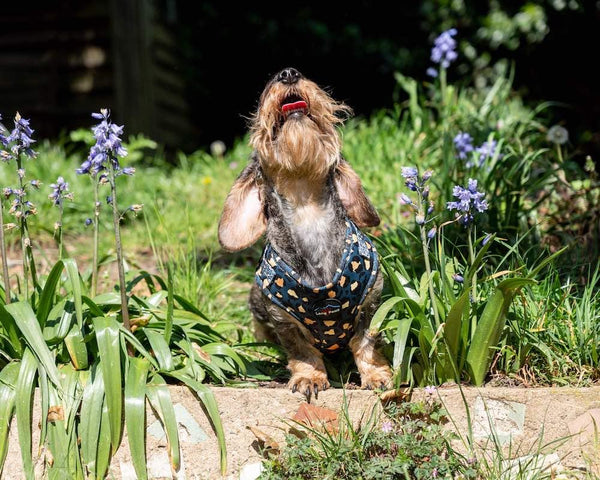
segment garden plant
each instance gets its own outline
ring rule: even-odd
[[[98,123],[54,142],[36,142],[31,120],[17,114],[0,127],[1,186],[0,231],[0,473],[6,460],[10,423],[15,418],[25,477],[35,478],[34,465],[40,451],[48,478],[104,478],[126,428],[137,477],[146,479],[145,422],[146,403],[151,406],[165,429],[172,469],[180,468],[178,429],[168,384],[187,385],[204,407],[219,442],[222,471],[226,469],[224,434],[213,393],[207,384],[233,384],[286,379],[282,353],[276,346],[254,342],[244,295],[260,252],[252,250],[226,257],[217,249],[216,224],[226,192],[250,152],[243,140],[226,153],[220,148],[177,155],[176,167],[165,161],[155,143],[141,135],[122,140],[124,127],[114,123],[108,108],[91,115]],[[448,382],[481,385],[490,380],[517,383],[591,385],[599,375],[600,310],[597,225],[600,188],[594,160],[576,155],[564,126],[548,124],[553,105],[526,106],[512,88],[512,70],[504,63],[497,64],[494,82],[485,89],[452,80],[459,32],[452,28],[436,38],[431,57],[432,65],[419,80],[396,74],[399,100],[395,107],[351,122],[344,128],[344,155],[358,172],[384,223],[370,232],[380,251],[386,285],[382,302],[370,329],[383,333],[394,372],[394,387],[439,385]],[[298,456],[280,458],[270,465],[264,478],[311,478],[306,472],[322,474],[324,450],[337,458],[330,468],[363,468],[360,478],[376,478],[381,469],[395,468],[393,478],[431,478],[442,473],[482,479],[486,474],[453,451],[446,436],[438,436],[439,408],[431,403],[397,407],[383,425],[369,419],[358,432],[349,426],[339,437],[323,434],[290,440]],[[423,466],[412,445],[414,428],[421,430],[420,445],[440,461]],[[34,404],[39,406],[42,418],[38,444],[32,442]],[[343,370],[343,357],[328,363],[331,369]]]

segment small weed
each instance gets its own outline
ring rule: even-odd
[[[439,402],[427,400],[413,403],[390,404],[382,410],[375,407],[367,419],[355,427],[348,414],[346,401],[344,405],[338,430],[330,432],[315,428],[302,427],[300,435],[289,434],[286,438],[287,446],[278,457],[265,462],[265,469],[260,478],[264,480],[291,479],[357,479],[372,480],[452,478],[476,478],[476,472],[471,463],[451,447],[453,435],[442,427],[446,420],[446,413]]]

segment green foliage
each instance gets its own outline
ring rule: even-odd
[[[447,420],[446,413],[438,402],[428,401],[410,403],[390,404],[383,413],[374,408],[368,418],[355,427],[349,417],[346,402],[342,411],[339,430],[331,432],[320,428],[309,428],[299,424],[294,426],[295,434],[287,434],[285,447],[279,456],[264,463],[265,469],[259,478],[267,480],[286,479],[300,480],[317,478],[328,479],[425,479],[454,477],[461,474],[463,478],[475,478],[476,472],[462,456],[453,450],[451,443],[453,436],[442,427]]]
[[[226,457],[223,431],[213,394],[202,382],[206,378],[214,382],[223,382],[244,372],[246,365],[243,354],[226,344],[206,316],[182,297],[168,290],[162,278],[144,273],[128,282],[129,308],[134,330],[129,333],[117,319],[120,303],[117,293],[104,293],[92,299],[87,296],[87,287],[78,276],[76,262],[70,258],[58,262],[42,282],[41,292],[28,301],[14,301],[0,306],[3,332],[0,343],[4,363],[0,377],[0,396],[3,400],[0,415],[2,446],[7,444],[8,426],[15,415],[26,478],[33,478],[32,445],[31,441],[33,397],[35,386],[39,388],[42,405],[42,432],[40,443],[52,453],[54,461],[46,466],[50,478],[102,478],[106,474],[110,459],[121,443],[124,417],[135,469],[139,478],[145,477],[145,411],[147,399],[157,413],[169,438],[169,453],[174,470],[180,468],[178,430],[165,378],[188,385],[204,406],[218,437],[224,470]],[[142,296],[133,291],[142,280],[149,294]],[[170,335],[166,335],[167,316],[171,319]],[[0,458],[3,464],[6,450],[4,446]]]

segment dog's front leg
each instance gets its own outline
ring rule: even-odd
[[[269,309],[275,327],[274,329],[280,343],[287,353],[288,357],[288,367],[292,375],[287,385],[293,392],[297,391],[305,395],[309,404],[313,393],[316,399],[319,392],[330,387],[322,353],[312,345],[310,335],[299,326],[296,320],[276,307],[269,305]]]
[[[370,335],[367,331],[363,331],[362,334],[355,335],[350,341],[349,345],[354,357],[356,365],[361,377],[361,384],[362,388],[371,389],[385,389],[389,387],[391,382],[392,374],[388,361],[379,351],[377,347],[378,342],[377,337]]]
[[[359,319],[355,327],[356,333],[349,343],[350,348],[353,354],[356,365],[361,377],[361,384],[362,388],[371,389],[386,388],[390,387],[392,377],[392,373],[389,363],[385,357],[380,351],[380,335],[372,335],[369,331],[370,322],[379,305],[380,295],[383,285],[383,279],[380,273],[371,291],[367,296],[363,304]]]

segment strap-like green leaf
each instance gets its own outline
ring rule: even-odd
[[[11,362],[0,370],[0,476],[1,476],[8,449],[8,439],[9,429],[15,409],[15,396],[16,398],[15,388],[20,368],[20,362]]]
[[[20,336],[19,330],[16,325],[15,320],[5,309],[5,305],[0,305],[0,322],[10,341],[9,345],[10,347],[9,352],[12,358],[21,358],[24,348],[24,344]]]
[[[84,465],[89,473],[93,475],[96,473],[96,460],[98,456],[102,415],[102,408],[104,397],[104,384],[102,374],[98,364],[94,364],[92,368],[89,380],[84,387],[80,416],[81,420],[79,424],[79,436],[81,440],[81,454]],[[104,443],[108,443],[105,439],[101,439]]]
[[[16,302],[5,306],[6,311],[15,319],[15,323],[21,331],[32,352],[36,355],[40,363],[47,373],[51,382],[60,389],[60,378],[58,370],[56,366],[54,356],[50,351],[45,341],[38,321],[29,303],[25,302]]]
[[[178,430],[178,425],[169,390],[164,379],[160,375],[155,374],[147,385],[146,393],[152,407],[159,417],[165,431],[167,438],[169,456],[172,466],[175,471],[179,471],[180,465],[180,448]]]
[[[370,329],[371,334],[376,335],[380,330],[384,320],[393,307],[397,305],[404,298],[395,296],[390,298],[380,305],[376,312],[373,316],[371,320],[369,329]]]
[[[60,279],[64,266],[62,260],[58,260],[53,267],[48,275],[42,291],[40,295],[37,310],[37,316],[41,327],[43,328],[46,322],[52,306],[55,295],[57,285]]]
[[[75,259],[67,258],[62,260],[66,270],[71,286],[77,321],[80,329],[83,328],[83,317],[82,294],[82,283],[79,274],[78,268]]]
[[[443,333],[448,352],[448,360],[453,362],[455,368],[447,369],[449,371],[459,371],[459,351],[462,327],[462,320],[466,313],[469,305],[469,290],[465,290],[453,305],[447,315]],[[454,379],[457,381],[460,379]]]
[[[166,371],[173,370],[174,368],[172,352],[163,335],[152,329],[148,328],[144,328],[143,331],[150,343],[153,352],[157,360],[161,370]]]
[[[127,430],[129,445],[133,463],[137,478],[143,480],[147,479],[145,440],[145,430],[146,422],[145,411],[146,381],[149,367],[149,363],[146,359],[131,357],[128,360],[128,369],[125,381],[125,419]]]
[[[217,403],[213,393],[207,386],[184,374],[180,374],[176,371],[167,373],[173,377],[184,383],[195,392],[204,406],[214,431],[217,437],[220,455],[220,462],[221,472],[224,476],[227,466],[227,455],[225,437]]]
[[[226,359],[233,361],[239,370],[242,375],[245,375],[246,369],[246,365],[242,359],[234,349],[230,346],[226,344],[222,343],[210,343],[202,346],[202,350],[211,355],[215,355],[224,357]]]
[[[110,426],[111,452],[113,455],[117,450],[120,444],[122,431],[122,386],[121,363],[120,333],[118,324],[113,318],[105,317],[95,317],[93,322],[100,359],[100,365],[103,377]]]
[[[404,353],[410,331],[410,328],[412,323],[412,319],[408,318],[400,320],[394,336],[394,343],[393,366],[394,372],[399,368],[404,357]]]
[[[473,376],[472,381],[478,386],[482,384],[488,372],[493,356],[494,351],[500,340],[505,323],[506,314],[516,292],[525,285],[536,283],[533,279],[521,278],[512,278],[500,282],[487,302],[472,338],[467,357],[467,364]]]
[[[80,329],[79,326],[74,324],[66,337],[65,336],[64,342],[74,367],[78,370],[86,369],[88,366],[88,354],[87,347]]]
[[[95,479],[104,479],[108,470],[110,464],[111,450],[111,442],[105,440],[110,437],[111,433],[111,425],[110,427],[111,420],[106,399],[105,397],[101,410],[101,417],[99,437],[101,439],[98,443],[98,447],[96,459],[96,464]]]
[[[36,358],[29,348],[26,348],[22,359],[16,386],[15,393],[17,424],[19,443],[23,465],[24,474],[27,479],[34,479],[34,474],[32,456],[32,410],[35,382],[35,378],[37,373],[38,363]]]

